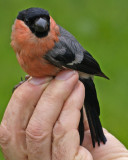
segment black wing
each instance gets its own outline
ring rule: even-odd
[[[88,73],[88,74],[101,76],[107,78],[102,72],[99,65],[96,60],[92,57],[90,53],[83,49],[83,48],[75,38],[67,31],[61,27],[59,25],[60,31],[60,33],[59,42],[56,43],[54,48],[46,54],[44,58],[48,60],[51,63],[57,66],[58,67],[64,67],[76,70],[81,72]]]
[[[101,76],[107,78],[102,72],[99,65],[95,59],[85,50],[83,48],[71,34],[67,31],[61,27],[60,28],[60,33],[59,42],[56,43],[54,48],[46,54],[44,58],[45,58],[51,63],[56,66],[60,68],[66,67],[67,68],[73,69],[84,73],[88,73],[88,74]],[[80,77],[81,83],[82,81],[86,88],[86,98],[84,103],[85,105],[88,120],[90,128],[92,139],[93,146],[95,147],[95,140],[98,141],[99,146],[101,140],[104,144],[106,141],[106,139],[103,132],[101,124],[99,119],[100,111],[99,105],[96,93],[95,86],[92,79],[83,79]],[[83,117],[83,110],[81,110],[81,119],[79,125],[80,141],[82,144],[84,134]]]

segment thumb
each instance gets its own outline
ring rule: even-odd
[[[85,131],[84,137],[83,146],[89,150],[95,160],[101,160],[105,159],[103,160],[114,159],[118,159],[122,160],[124,159],[128,159],[128,151],[122,143],[106,130],[104,128],[104,132],[107,139],[107,141],[105,145],[102,143],[101,143],[99,148],[98,143],[94,149],[91,143],[91,138],[90,131]]]

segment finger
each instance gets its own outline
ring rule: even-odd
[[[41,94],[48,84],[48,82],[52,79],[49,77],[45,77],[47,78],[38,79],[34,78],[30,79],[17,88],[12,96],[12,97],[8,105],[4,115],[3,119],[1,123],[0,132],[0,144],[5,155],[8,155],[9,158],[7,159],[14,159],[12,160],[19,159],[26,159],[27,153],[26,154],[26,150],[25,131],[26,127],[36,105],[41,95]]]
[[[93,160],[93,158],[91,154],[88,150],[81,146],[79,148],[78,154],[76,155],[74,160]]]
[[[57,120],[62,108],[65,101],[72,91],[74,87],[78,80],[78,74],[74,71],[64,71],[60,73],[59,73],[57,77],[51,82],[47,88],[43,93],[39,101],[31,118],[26,131],[27,135],[26,136],[27,140],[28,152],[28,158],[32,160],[38,159],[39,160],[43,158],[43,159],[47,160],[51,159],[51,155],[52,131],[54,125],[56,121]]]
[[[105,137],[106,135],[107,140],[106,144],[101,143],[99,147],[97,144],[95,148],[94,149],[91,143],[91,136],[89,131],[85,132],[85,136],[83,146],[90,151],[90,152],[95,160],[112,159],[118,159],[122,160],[124,159],[128,159],[128,151],[120,141],[118,140],[112,135],[104,129]]]
[[[83,84],[80,82],[78,82],[71,94],[66,101],[58,119],[55,124],[53,131],[53,135],[52,154],[52,160],[60,160],[58,159],[65,160],[70,160],[74,159],[75,156],[78,151],[80,140],[78,131],[78,127],[80,119],[80,111],[83,105],[84,97],[85,90]]]

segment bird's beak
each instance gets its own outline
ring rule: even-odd
[[[36,20],[35,23],[34,27],[36,32],[43,32],[47,31],[48,27],[48,23],[47,20],[43,19],[44,18],[40,18]]]

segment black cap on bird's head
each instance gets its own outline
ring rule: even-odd
[[[24,10],[20,12],[19,13],[17,17],[17,19],[24,21],[24,22],[37,37],[41,38],[47,36],[49,31],[50,31],[50,17],[48,11],[45,10],[41,8],[30,8],[25,10]]]

